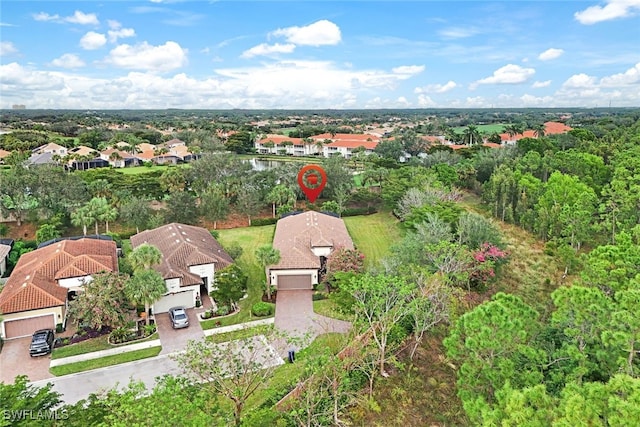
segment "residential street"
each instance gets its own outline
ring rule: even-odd
[[[142,381],[149,388],[154,387],[156,378],[167,374],[176,375],[182,373],[176,362],[167,355],[160,355],[153,358],[118,365],[80,373],[33,382],[35,386],[42,387],[48,382],[54,383],[54,390],[61,393],[63,401],[69,404],[73,404],[87,397],[92,393],[97,393],[103,390],[107,390],[116,386],[121,389],[126,388],[131,379]],[[261,336],[256,338],[254,345],[261,346],[264,352],[264,356],[260,358],[266,366],[280,365],[284,363],[282,359],[278,357],[274,349]]]

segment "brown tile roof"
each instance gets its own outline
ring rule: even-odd
[[[10,155],[12,153],[9,151],[5,151],[7,150],[0,149],[0,159],[3,159]]]
[[[573,129],[563,123],[557,122],[546,122],[545,124],[544,122],[545,130],[545,134],[547,135],[560,134],[565,133]]]
[[[268,135],[257,142],[260,144],[264,144],[270,142],[274,143],[274,145],[280,145],[285,142],[290,142],[295,145],[304,145],[305,143],[304,139],[300,138],[295,138],[289,137],[282,135]]]
[[[181,286],[185,286],[202,283],[202,279],[188,270],[190,266],[206,264],[215,264],[216,269],[223,268],[233,263],[233,259],[228,255],[212,235],[204,228],[178,223],[172,223],[150,230],[144,231],[131,237],[131,242],[133,249],[145,243],[158,247],[163,256],[161,264],[155,268],[165,279],[174,278],[182,278]]]
[[[0,294],[0,311],[4,313],[12,313],[62,305],[66,302],[67,289],[57,284],[57,280],[65,278],[82,277],[104,271],[118,271],[118,266],[115,242],[111,241],[84,238],[77,240],[64,240],[24,254],[20,258],[12,273]]]
[[[316,212],[310,211],[301,214],[289,216],[278,221],[272,246],[280,251],[280,263],[269,268],[274,269],[313,269],[320,268],[320,260],[312,251],[312,247],[322,246],[343,247],[353,249],[353,243],[342,219]]]

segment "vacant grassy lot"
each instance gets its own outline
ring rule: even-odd
[[[260,301],[266,281],[266,278],[264,270],[255,258],[255,250],[260,246],[272,244],[275,229],[275,225],[255,227],[247,227],[231,229],[219,230],[219,241],[225,248],[235,243],[241,246],[243,250],[241,257],[235,260],[238,266],[249,276],[248,281],[248,297],[240,302],[241,311],[236,315],[220,319],[222,325],[227,325],[239,323],[256,319],[251,319],[250,309],[253,304]]]
[[[366,267],[370,267],[377,266],[382,258],[384,258],[389,252],[389,247],[399,241],[403,235],[403,230],[401,230],[397,219],[389,212],[380,212],[372,215],[348,217],[344,218],[345,223],[351,237],[357,249],[364,253]]]
[[[50,372],[54,375],[59,376],[96,369],[109,366],[125,363],[133,361],[157,356],[161,350],[161,346],[129,352],[80,362],[57,366],[50,368]]]
[[[166,170],[169,166],[165,165],[154,165],[149,167],[147,166],[128,167],[122,168],[115,168],[117,171],[126,175],[132,175],[136,174],[149,173],[155,171],[162,171]],[[177,167],[183,167],[182,165]]]

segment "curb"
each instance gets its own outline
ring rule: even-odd
[[[161,346],[160,339],[148,341],[140,343],[127,345],[120,347],[88,353],[57,359],[52,359],[50,363],[50,368],[53,367],[82,361],[95,359],[113,355],[125,353],[149,348],[154,347]]]
[[[275,317],[254,321],[226,326],[203,330],[205,336],[210,336],[218,334],[231,332],[244,329],[265,325],[269,325],[275,323]]]

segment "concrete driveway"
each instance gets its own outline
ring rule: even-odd
[[[51,381],[54,390],[63,394],[62,399],[65,403],[73,404],[93,393],[99,393],[116,387],[120,390],[125,389],[131,380],[142,381],[149,390],[155,386],[156,378],[166,375],[182,375],[183,373],[177,362],[172,359],[170,355],[165,354],[155,357],[85,372],[47,379],[32,383],[39,388]],[[267,342],[264,336],[253,337],[257,357],[253,358],[266,367],[275,366],[283,364],[282,359],[276,354],[274,349]],[[222,343],[217,345],[228,349],[229,343]],[[228,351],[243,351],[241,349]]]
[[[158,333],[162,347],[161,355],[177,352],[185,349],[189,340],[200,340],[204,338],[204,334],[194,309],[186,309],[190,324],[187,328],[177,329],[173,329],[171,323],[168,313],[155,314],[155,320]]]
[[[280,355],[285,358],[289,349],[298,350],[305,347],[319,335],[332,332],[345,333],[351,329],[351,323],[326,317],[313,312],[312,290],[288,290],[277,292],[275,323],[276,328],[286,334],[290,339],[288,343],[283,340],[279,340],[276,347]]]
[[[30,381],[36,381],[53,377],[53,375],[49,373],[50,355],[34,357],[29,356],[29,348],[31,341],[31,337],[22,338],[5,341],[0,357],[0,382],[9,383],[13,383],[16,376],[23,374],[28,376]]]

